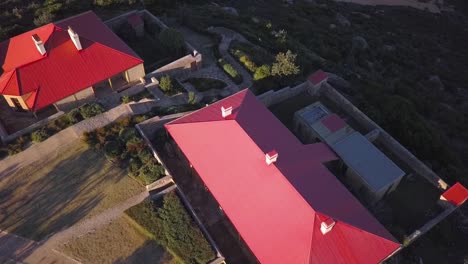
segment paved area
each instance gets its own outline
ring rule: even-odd
[[[208,30],[213,33],[221,35],[222,39],[219,45],[219,51],[225,60],[229,63],[241,74],[243,78],[243,82],[241,84],[237,85],[242,89],[248,88],[252,86],[252,77],[248,71],[238,63],[236,59],[231,56],[228,50],[230,45],[233,40],[237,40],[243,42],[248,42],[242,35],[232,30],[222,27],[210,27]]]

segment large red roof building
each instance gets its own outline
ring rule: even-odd
[[[166,124],[166,128],[192,166],[219,204],[259,262],[264,263],[379,263],[400,248],[400,244],[341,183],[323,164],[329,161],[336,160],[337,156],[328,146],[322,143],[304,145],[260,102],[247,89],[191,114]]]
[[[36,111],[62,100],[66,101],[78,93],[82,96],[93,92],[92,86],[98,83],[109,80],[113,77],[119,76],[127,82],[139,80],[144,74],[143,61],[91,11],[57,22],[48,24],[17,36],[0,43],[0,64],[3,71],[0,77],[0,91],[10,106],[25,110]]]

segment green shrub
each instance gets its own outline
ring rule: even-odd
[[[145,142],[140,138],[136,137],[133,137],[126,142],[126,147],[127,151],[137,153],[143,150],[146,146]]]
[[[80,110],[75,108],[68,113],[66,115],[69,124],[75,124],[81,121],[83,118],[80,112]]]
[[[91,104],[86,104],[80,107],[80,112],[83,118],[87,119],[105,112],[105,110],[100,104],[96,103],[89,103]]]
[[[269,65],[263,65],[259,67],[255,70],[255,72],[253,78],[255,81],[263,79],[269,77],[271,74],[271,69]]]
[[[139,171],[142,166],[142,162],[137,158],[131,158],[129,164],[128,170],[131,176],[137,176],[137,172]]]
[[[188,95],[188,101],[187,101],[188,103],[193,105],[194,104],[195,104],[197,99],[195,93],[193,92],[189,92]]]
[[[98,139],[97,141],[96,133],[94,132],[84,132],[82,136],[82,140],[89,146],[91,147],[95,147],[97,143],[98,145],[99,143]]]
[[[178,56],[182,55],[185,51],[185,40],[183,34],[173,28],[166,28],[159,33],[159,40],[164,48],[172,55],[174,56]]]
[[[253,73],[254,72],[256,71],[257,67],[254,62],[250,60],[248,56],[244,55],[240,57],[239,60],[245,67],[248,70]]]
[[[131,96],[123,96],[121,99],[122,103],[126,104],[131,102],[132,101],[130,97]]]
[[[148,119],[148,116],[144,115],[140,115],[136,116],[134,116],[132,117],[132,121],[135,125],[136,124],[143,122]]]
[[[159,84],[160,89],[164,92],[171,92],[173,89],[172,81],[170,77],[171,76],[166,75],[161,78]]]
[[[243,82],[242,77],[232,65],[227,63],[222,59],[219,59],[218,62],[219,64],[232,80],[237,84],[239,84]]]
[[[284,76],[295,75],[299,73],[300,72],[299,68],[296,64],[296,59],[297,55],[288,50],[285,54],[281,52],[277,54],[275,63],[273,63],[271,70],[271,75],[276,76]]]
[[[25,149],[27,144],[30,141],[24,136],[20,136],[12,143],[8,144],[8,153],[9,155],[13,155],[19,153]]]
[[[144,180],[146,184],[150,184],[166,175],[163,166],[159,165],[156,160],[153,160],[143,165],[139,171],[139,177]]]
[[[133,138],[137,137],[137,132],[135,128],[130,127],[126,127],[126,128],[121,129],[119,133],[119,139],[125,142]]]
[[[151,152],[148,148],[145,148],[138,152],[138,157],[143,163],[147,163],[153,160],[154,158],[153,154]]]
[[[36,143],[41,142],[45,140],[49,137],[49,135],[46,128],[40,128],[42,129],[35,130],[31,135],[31,140]]]
[[[114,159],[118,157],[122,154],[123,151],[121,146],[119,142],[117,141],[107,141],[104,145],[104,150],[106,157],[108,157],[110,159]]]

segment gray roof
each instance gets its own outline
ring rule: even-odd
[[[353,169],[367,184],[375,192],[380,190],[384,187],[394,182],[406,174],[397,165],[378,149],[366,138],[358,132],[355,132],[350,135],[335,143],[331,147],[341,158],[347,166]]]

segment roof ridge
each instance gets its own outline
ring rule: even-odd
[[[243,92],[247,93],[249,91],[246,91],[248,88],[242,90],[228,96],[218,101],[213,103],[210,105],[203,107],[188,114],[182,117],[176,119],[172,121],[167,123],[166,125],[183,124],[181,123],[176,123],[177,120],[185,118],[194,114],[198,113],[208,107],[212,106],[212,105],[220,103],[222,101],[232,97],[239,96],[239,94]],[[245,100],[245,94],[244,97],[243,96],[242,101]],[[240,103],[239,106],[240,108],[242,105],[242,103]],[[235,119],[232,120],[236,120],[238,115],[237,114]],[[193,121],[189,123],[195,123]],[[206,120],[205,122],[207,122]]]
[[[0,93],[3,93],[4,89],[8,86],[10,82],[13,77],[13,75],[17,75],[16,74],[17,69],[15,68],[11,70],[6,73],[5,76],[6,74],[10,74],[10,75],[5,85],[0,91]]]

